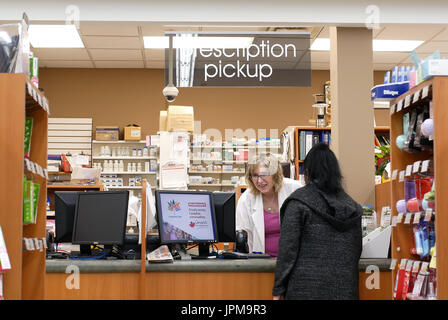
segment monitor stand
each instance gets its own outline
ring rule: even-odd
[[[181,258],[181,260],[191,260],[191,255],[187,253],[186,248],[186,246],[182,244],[175,244],[174,247],[175,250],[177,251]]]
[[[96,258],[100,255],[98,253],[94,254],[93,253],[90,244],[81,244],[80,247],[80,252],[72,252],[72,256],[74,257],[81,258]],[[103,252],[107,254],[105,255],[108,256],[113,252],[113,245],[104,245],[104,247]]]
[[[198,258],[201,259],[207,259],[209,256],[210,252],[210,248],[209,244],[205,243],[200,243],[198,246],[199,255]]]

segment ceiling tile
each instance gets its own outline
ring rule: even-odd
[[[95,66],[98,68],[144,68],[144,64],[143,61],[95,61]]]
[[[445,28],[444,30],[431,40],[434,41],[448,41],[448,28]]]
[[[142,36],[164,36],[165,34],[165,30],[171,30],[171,28],[167,28],[163,26],[141,26],[142,34]]]
[[[329,64],[330,58],[330,51],[311,51],[311,60],[313,63],[316,62],[328,62]]]
[[[125,37],[103,36],[82,36],[83,40],[87,48],[101,48],[124,49],[138,49],[143,48],[143,44],[138,37]]]
[[[408,53],[398,52],[373,52],[373,63],[392,63],[397,64],[401,62],[404,59],[410,55]]]
[[[443,42],[439,41],[432,41],[425,43],[418,47],[417,49],[417,53],[426,53],[431,54],[437,50],[439,50],[441,52],[448,52],[448,41]]]
[[[55,60],[40,60],[39,63],[40,67],[57,68],[93,68],[93,63],[90,61],[75,61]]]
[[[329,30],[329,26],[324,26],[320,33],[318,35],[319,38],[330,38]],[[373,32],[372,35],[374,39],[384,28],[385,27],[381,27],[377,29],[373,29]]]
[[[37,49],[37,48],[30,49],[34,54],[37,57],[41,60],[90,60],[89,56],[86,49],[76,48],[41,48]]]
[[[436,26],[386,26],[385,29],[374,39],[391,40],[429,40],[441,31],[444,27]]]
[[[140,50],[134,50],[114,49],[88,49],[91,54],[93,59],[96,60],[143,60],[142,54]]]
[[[80,31],[81,35],[112,36],[138,36],[138,26],[132,26],[121,24],[117,22],[109,23],[102,23],[99,25],[86,25],[85,23],[81,23],[80,27]]]
[[[165,60],[165,50],[163,49],[145,49],[145,59],[148,60]]]

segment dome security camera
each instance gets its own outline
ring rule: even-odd
[[[167,85],[163,90],[163,94],[168,102],[173,102],[176,98],[178,96],[179,90],[173,85]]]

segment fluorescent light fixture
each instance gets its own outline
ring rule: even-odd
[[[425,41],[413,40],[373,40],[373,51],[386,52],[409,52],[413,50],[422,44]]]
[[[173,36],[173,47],[176,48],[240,48],[246,48],[253,43],[253,37],[209,37],[205,36],[191,37],[181,37]],[[164,49],[169,48],[169,36],[144,36],[144,47],[147,49]]]
[[[318,38],[316,39],[315,39],[310,48],[310,50],[315,51],[329,51],[330,49],[330,39],[328,38]]]
[[[75,25],[30,25],[29,30],[29,37],[31,45],[35,48],[84,48],[84,45],[80,37]]]
[[[373,40],[372,45],[373,51],[378,52],[409,52],[421,45],[425,41],[415,40]],[[313,51],[330,51],[330,38],[316,38],[312,45],[310,49]]]

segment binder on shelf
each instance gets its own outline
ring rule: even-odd
[[[311,131],[306,131],[306,141],[305,152],[304,159],[308,153],[311,149],[313,145],[313,132]]]

